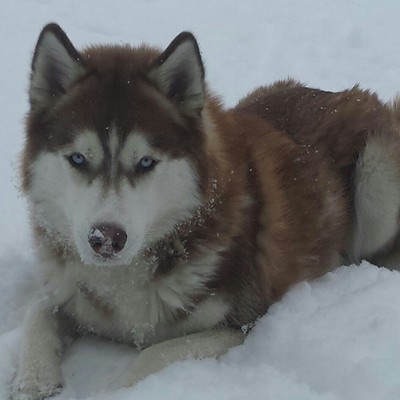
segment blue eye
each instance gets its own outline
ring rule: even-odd
[[[86,159],[85,156],[80,153],[76,152],[78,153],[74,153],[69,156],[68,159],[72,166],[78,166],[76,167],[82,166],[86,163]]]
[[[149,156],[145,156],[141,158],[138,164],[139,169],[143,171],[149,171],[154,168],[157,163],[157,161],[151,157]]]

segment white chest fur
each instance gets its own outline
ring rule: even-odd
[[[138,260],[129,266],[108,267],[90,266],[74,261],[61,266],[54,260],[48,260],[47,271],[48,287],[53,303],[57,306],[62,306],[67,313],[72,315],[82,329],[126,343],[142,347],[188,333],[211,328],[224,319],[229,307],[220,294],[204,292],[206,282],[213,276],[217,267],[218,253],[212,252],[192,262],[186,260],[175,266],[170,273],[154,278],[151,265],[142,260]],[[207,293],[201,302],[196,306],[195,299],[199,293]],[[180,313],[180,318],[175,318]]]

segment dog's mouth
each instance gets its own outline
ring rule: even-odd
[[[131,258],[126,255],[125,252],[121,253],[107,252],[100,253],[96,253],[92,251],[90,255],[81,261],[88,265],[99,266],[106,266],[110,267],[117,266],[126,266],[130,264]]]
[[[102,265],[118,265],[124,262],[121,256],[115,254],[105,253],[103,254],[94,254],[93,257],[93,264],[101,266]]]

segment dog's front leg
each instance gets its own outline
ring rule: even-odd
[[[154,373],[175,362],[188,359],[200,359],[223,356],[229,349],[240,344],[244,341],[245,336],[242,332],[233,330],[226,328],[201,332],[169,340],[157,344],[143,350],[113,386],[128,387],[134,385],[147,376]]]
[[[62,386],[62,379],[60,367],[60,361],[63,345],[59,332],[61,315],[55,311],[54,307],[43,300],[30,309],[24,322],[22,345],[19,363],[16,375],[13,381],[11,389],[11,400],[35,400],[47,398],[59,392]]]

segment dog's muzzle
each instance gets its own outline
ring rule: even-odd
[[[127,241],[127,235],[125,231],[120,227],[114,224],[105,223],[101,223],[92,227],[88,235],[88,241],[92,249],[98,254],[107,259],[112,258],[124,248]]]

